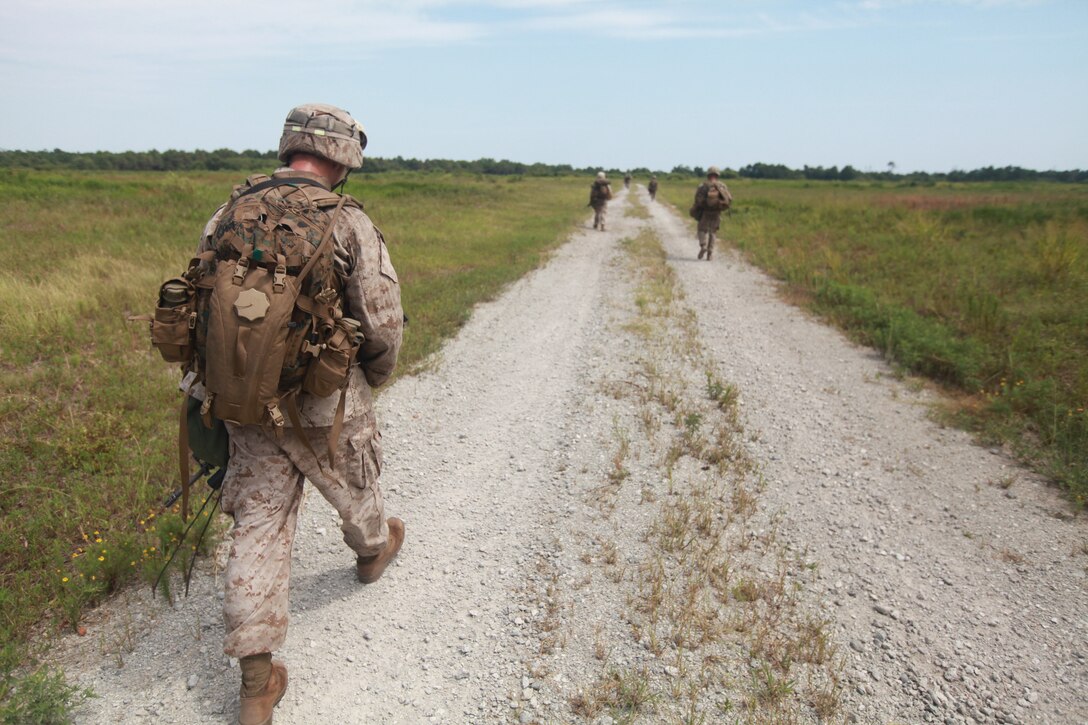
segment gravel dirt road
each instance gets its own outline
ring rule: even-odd
[[[549,262],[479,309],[424,373],[397,382],[379,396],[387,512],[407,521],[407,542],[397,561],[375,585],[359,586],[333,510],[312,490],[305,501],[295,548],[290,632],[281,656],[290,668],[290,688],[275,714],[275,723],[855,722],[874,723],[1088,723],[1088,528],[1049,487],[997,450],[977,447],[966,434],[935,424],[927,413],[937,397],[922,384],[898,378],[871,350],[861,349],[777,298],[774,283],[723,248],[711,262],[699,261],[691,224],[635,187],[611,202],[608,232],[579,228]],[[210,563],[174,605],[131,591],[88,616],[88,636],[64,638],[54,650],[72,681],[98,694],[77,712],[77,722],[230,722],[236,717],[238,667],[221,653],[220,579]],[[638,256],[655,237],[665,255]]]

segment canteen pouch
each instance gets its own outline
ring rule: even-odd
[[[303,392],[319,397],[326,397],[342,389],[346,384],[361,341],[357,339],[357,334],[350,324],[338,324],[345,321],[340,320],[330,335],[319,355],[310,361],[302,387]]]
[[[150,333],[152,345],[158,350],[165,361],[172,363],[186,363],[192,360],[194,350],[192,342],[193,331],[196,323],[196,315],[192,305],[194,289],[190,282],[182,278],[174,278],[165,282],[160,288],[159,303],[150,324]]]

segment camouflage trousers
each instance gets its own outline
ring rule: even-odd
[[[593,207],[595,212],[594,219],[594,230],[599,228],[603,230],[605,226],[607,205],[602,203],[601,205]]]
[[[699,220],[697,230],[697,236],[701,252],[712,253],[717,239],[716,233],[720,226],[721,212],[703,212]]]
[[[291,428],[284,432],[282,440],[256,426],[229,425],[231,455],[222,491],[222,509],[233,516],[234,524],[230,533],[230,551],[224,574],[225,594],[223,609],[225,628],[224,653],[236,657],[275,651],[284,644],[288,622],[288,593],[292,548],[304,479],[308,479],[339,513],[344,541],[359,556],[375,555],[385,547],[388,532],[378,480],[382,461],[381,439],[371,415],[362,415],[345,422],[337,448],[335,472],[326,465],[328,428],[304,429],[311,446],[322,458],[323,472],[311,452]]]

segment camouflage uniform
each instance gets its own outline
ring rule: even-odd
[[[630,174],[626,174],[624,178],[624,183],[625,189],[629,189],[631,181],[632,178]]]
[[[656,177],[652,177],[648,185],[648,190],[651,201],[655,201],[658,187],[658,182]]]
[[[594,229],[605,230],[607,203],[612,197],[612,193],[609,181],[598,179],[592,184],[589,205],[595,210],[594,223]]]
[[[699,259],[711,257],[716,240],[716,233],[720,226],[721,213],[731,205],[732,197],[725,184],[721,182],[716,178],[712,180],[708,179],[697,188],[693,205],[691,209],[691,215],[698,220],[697,235],[700,248]],[[712,188],[716,188],[720,201],[717,207],[708,206],[708,197]]]
[[[383,384],[393,372],[401,344],[403,315],[398,281],[380,232],[362,210],[348,206],[342,210],[333,234],[336,270],[344,284],[345,315],[360,321],[364,340],[347,387],[343,428],[336,449],[335,468],[321,467],[295,430],[286,430],[281,439],[260,427],[230,424],[230,458],[222,495],[223,510],[234,517],[230,552],[225,573],[225,654],[240,657],[279,650],[285,639],[288,620],[288,588],[292,544],[304,479],[309,479],[341,516],[344,541],[359,557],[373,555],[385,548],[388,532],[378,480],[382,463],[381,438],[376,425],[371,388]],[[340,394],[322,398],[300,395],[299,409],[305,434],[313,451],[325,451]],[[215,248],[211,240],[222,206],[205,227],[199,251]],[[298,170],[279,169],[273,177],[321,177]],[[306,194],[307,186],[301,186],[284,194]]]

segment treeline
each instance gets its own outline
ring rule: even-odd
[[[15,168],[115,171],[213,171],[226,170],[249,171],[255,168],[269,168],[279,164],[276,151],[263,152],[252,150],[239,152],[229,149],[186,151],[175,150],[134,152],[71,152],[56,149],[37,151],[0,150],[0,167]],[[357,173],[379,173],[391,171],[427,171],[450,172],[457,171],[496,175],[554,176],[576,174],[595,174],[598,168],[578,168],[564,164],[523,163],[485,158],[469,161],[441,159],[387,158],[366,156],[364,165]]]
[[[874,172],[870,171],[863,172],[849,165],[842,167],[805,166],[798,171],[782,165],[757,163],[745,166],[736,171],[728,170],[733,177],[760,179],[791,179],[848,181],[859,180],[949,181],[956,182],[985,181],[1049,181],[1071,183],[1088,181],[1088,170],[1056,170],[1038,171],[1015,166],[998,167],[990,166],[969,171],[957,170],[936,173],[922,172],[896,173],[892,164],[887,171]]]
[[[239,152],[230,149],[183,151],[70,152],[59,149],[35,151],[0,150],[0,168],[141,171],[215,171],[224,170],[247,171],[275,166],[278,162],[274,151],[261,152],[252,149]],[[1021,181],[1088,182],[1088,170],[1038,171],[1013,166],[984,168],[968,171],[896,173],[892,162],[885,171],[861,171],[850,165],[839,167],[806,166],[796,170],[781,164],[754,163],[737,169],[724,169],[721,176],[728,178],[817,180],[843,181],[874,180],[929,182],[942,181]],[[391,171],[411,171],[464,172],[494,175],[560,176],[575,174],[590,175],[599,171],[598,167],[574,167],[568,164],[524,163],[486,158],[469,161],[442,159],[397,158],[368,157],[359,173],[381,173]],[[641,167],[633,169],[607,169],[614,177],[627,173],[640,177],[654,173],[701,178],[705,175],[704,167],[677,165],[668,172]]]

